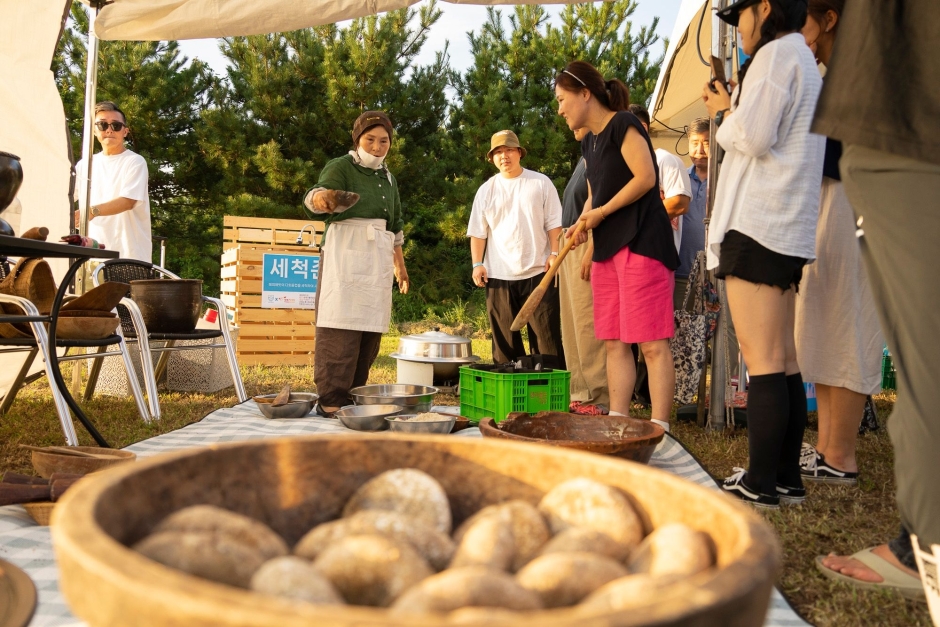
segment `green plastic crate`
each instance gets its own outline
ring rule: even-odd
[[[882,372],[882,389],[887,390],[897,390],[897,374],[890,354],[883,355]]]
[[[504,420],[511,412],[568,411],[570,400],[570,371],[553,369],[537,372],[505,374],[492,372],[472,366],[460,367],[460,388],[461,414],[471,420],[477,422],[484,417],[492,417],[498,422]]]

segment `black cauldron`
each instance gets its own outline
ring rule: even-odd
[[[188,279],[147,279],[130,281],[130,295],[139,308],[149,333],[188,333],[194,330],[200,315],[202,306],[202,280]]]
[[[0,151],[0,214],[12,203],[16,196],[23,180],[23,171],[21,166],[19,157],[10,153]],[[5,221],[0,218],[0,234],[12,236],[15,234],[11,226]]]

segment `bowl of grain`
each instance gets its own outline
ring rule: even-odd
[[[417,414],[402,414],[385,418],[391,430],[400,432],[417,433],[448,434],[453,428],[457,417],[433,412],[426,412]]]

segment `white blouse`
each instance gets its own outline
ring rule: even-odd
[[[735,230],[752,238],[768,249],[781,254],[815,260],[815,240],[825,144],[824,136],[809,133],[822,82],[814,57],[801,34],[793,33],[767,44],[755,55],[746,76],[740,102],[735,106],[738,87],[732,95],[732,112],[716,132],[716,140],[726,152],[719,176],[716,197],[708,235],[707,268],[713,270],[719,263],[720,245],[728,231]]]

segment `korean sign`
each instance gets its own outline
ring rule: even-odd
[[[314,309],[320,262],[319,256],[265,253],[262,264],[263,272],[261,304],[263,308],[283,308]]]

